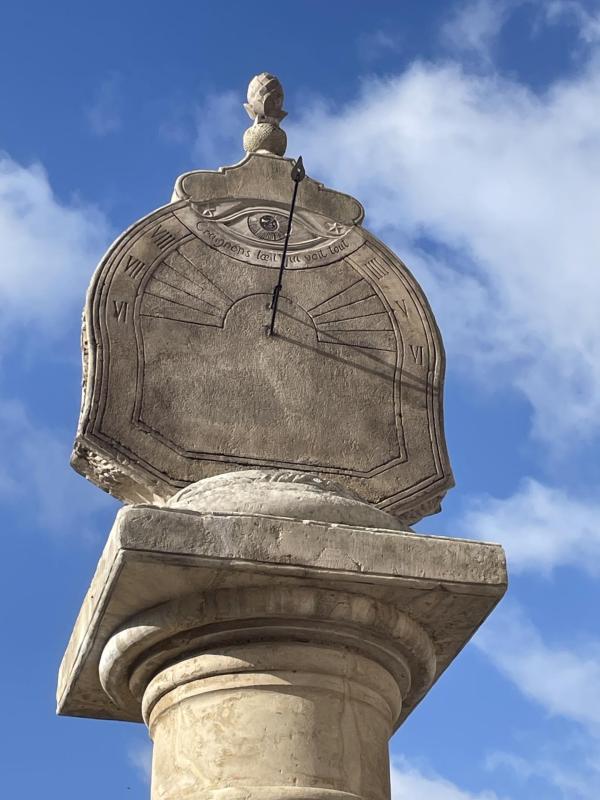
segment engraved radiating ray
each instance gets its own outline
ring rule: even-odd
[[[186,305],[180,304],[163,296],[157,296],[147,291],[143,297],[140,312],[140,316],[145,317],[151,317],[209,326],[220,327],[222,323],[222,318],[220,315],[210,314]]]
[[[331,332],[331,331],[319,332],[318,338],[321,343],[392,352],[396,352],[396,340],[393,331],[381,330],[371,331],[360,331],[350,330],[346,331]]]
[[[354,303],[374,294],[372,289],[364,279],[360,278],[355,282],[331,295],[308,310],[311,315],[316,318],[338,309],[342,309],[349,305]]]
[[[213,305],[208,303],[202,298],[192,294],[160,279],[154,278],[148,285],[146,292],[150,294],[189,308],[202,311],[206,313],[218,316],[219,310]]]
[[[177,251],[170,255],[168,262],[169,266],[178,271],[200,286],[204,297],[216,303],[224,310],[229,307],[234,301],[209,278],[199,265],[183,253]]]
[[[222,305],[207,299],[200,283],[194,282],[167,263],[162,263],[155,272],[153,278],[181,292],[197,299],[201,299],[204,304],[214,310],[218,311],[222,310]]]
[[[357,316],[344,318],[327,321],[319,321],[317,327],[321,332],[346,331],[350,330],[361,331],[392,331],[393,327],[386,311],[380,311]]]
[[[140,311],[141,316],[167,319],[199,325],[221,326],[225,314],[231,303],[227,295],[215,285],[193,261],[182,255],[179,251],[175,251],[164,261],[160,263],[146,287]]]
[[[378,313],[384,311],[380,299],[376,294],[372,292],[366,296],[348,303],[341,307],[334,308],[313,316],[318,326],[327,323],[341,321],[348,318],[356,318]]]

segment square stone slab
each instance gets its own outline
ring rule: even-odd
[[[59,714],[140,722],[142,717],[127,716],[111,702],[100,685],[98,670],[100,655],[111,634],[130,617],[143,610],[190,593],[207,593],[218,589],[278,584],[310,586],[362,594],[398,607],[423,626],[434,642],[437,658],[436,681],[504,595],[507,585],[506,563],[501,545],[378,529],[256,515],[211,514],[139,505],[120,509],[78,617],[60,669],[56,705]],[[403,708],[402,721],[413,710],[419,699]]]

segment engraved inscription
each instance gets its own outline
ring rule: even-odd
[[[152,232],[151,237],[152,240],[160,250],[164,250],[170,246],[176,241],[176,237],[169,231],[165,229],[160,225]]]
[[[424,349],[423,345],[414,345],[410,344],[409,347],[414,363],[419,366],[424,366]]]
[[[366,262],[364,266],[365,270],[373,277],[376,279],[380,279],[389,273],[389,268],[384,264],[376,257],[373,257]]]
[[[113,300],[113,306],[114,316],[118,322],[125,323],[127,319],[128,313],[128,301],[122,300]]]
[[[140,274],[144,272],[148,265],[142,260],[131,255],[127,255],[127,260],[124,267],[124,271],[133,279],[135,280]]]

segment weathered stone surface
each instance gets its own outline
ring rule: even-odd
[[[207,513],[241,513],[249,515],[265,515],[326,522],[343,523],[349,525],[401,530],[401,525],[395,517],[363,501],[350,491],[331,481],[324,480],[317,475],[293,471],[245,470],[219,475],[196,482],[177,493],[167,502],[167,506]]]
[[[399,724],[421,699],[431,682],[437,679],[498,601],[507,587],[503,550],[497,545],[279,517],[203,513],[181,509],[134,506],[120,510],[77,622],[61,667],[58,692],[58,712],[65,714],[140,721],[141,696],[130,695],[133,677],[125,655],[117,684],[126,688],[119,701],[111,700],[100,682],[99,663],[111,640],[117,635],[116,653],[130,652],[137,664],[143,652],[158,653],[146,678],[161,666],[163,657],[173,658],[169,641],[179,636],[199,649],[208,631],[234,626],[247,642],[252,618],[269,619],[286,641],[293,640],[294,620],[305,620],[300,627],[330,624],[324,642],[331,645],[342,622],[335,616],[348,606],[347,595],[355,598],[347,619],[355,631],[362,626],[363,649],[375,634],[377,641],[365,655],[395,672],[393,651],[408,664],[407,642],[416,640],[408,628],[421,631],[423,640],[431,643],[433,656],[431,676],[422,658],[411,672],[411,689],[404,692],[404,705],[393,725]],[[232,616],[225,610],[230,606],[237,595],[239,608]],[[252,612],[252,603],[270,604],[269,608]],[[252,602],[249,593],[239,604],[240,593],[254,592]],[[219,642],[223,646],[235,644],[227,637]],[[317,602],[317,595],[330,599]]]
[[[364,210],[354,198],[328,189],[307,177],[299,186],[274,336],[267,335],[271,298],[282,256],[293,186],[292,161],[263,151],[248,154],[239,164],[215,172],[195,171],[178,178],[172,202],[137,222],[113,244],[99,266],[88,292],[83,332],[84,398],[72,463],[77,470],[125,502],[162,502],[193,481],[221,473],[253,467],[301,470],[341,483],[367,501],[395,514],[404,526],[439,509],[440,499],[453,482],[445,445],[442,416],[443,350],[440,335],[423,292],[402,262],[361,225]],[[248,97],[252,115],[262,125],[275,125],[284,112],[271,75]]]

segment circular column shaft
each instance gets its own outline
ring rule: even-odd
[[[122,707],[141,709],[153,741],[152,800],[267,800],[347,798],[389,800],[388,740],[397,725],[404,697],[422,693],[432,682],[436,664],[433,647],[423,629],[399,610],[362,595],[307,586],[277,584],[193,595],[160,605],[133,618],[112,636],[101,655],[100,674],[105,691]]]

